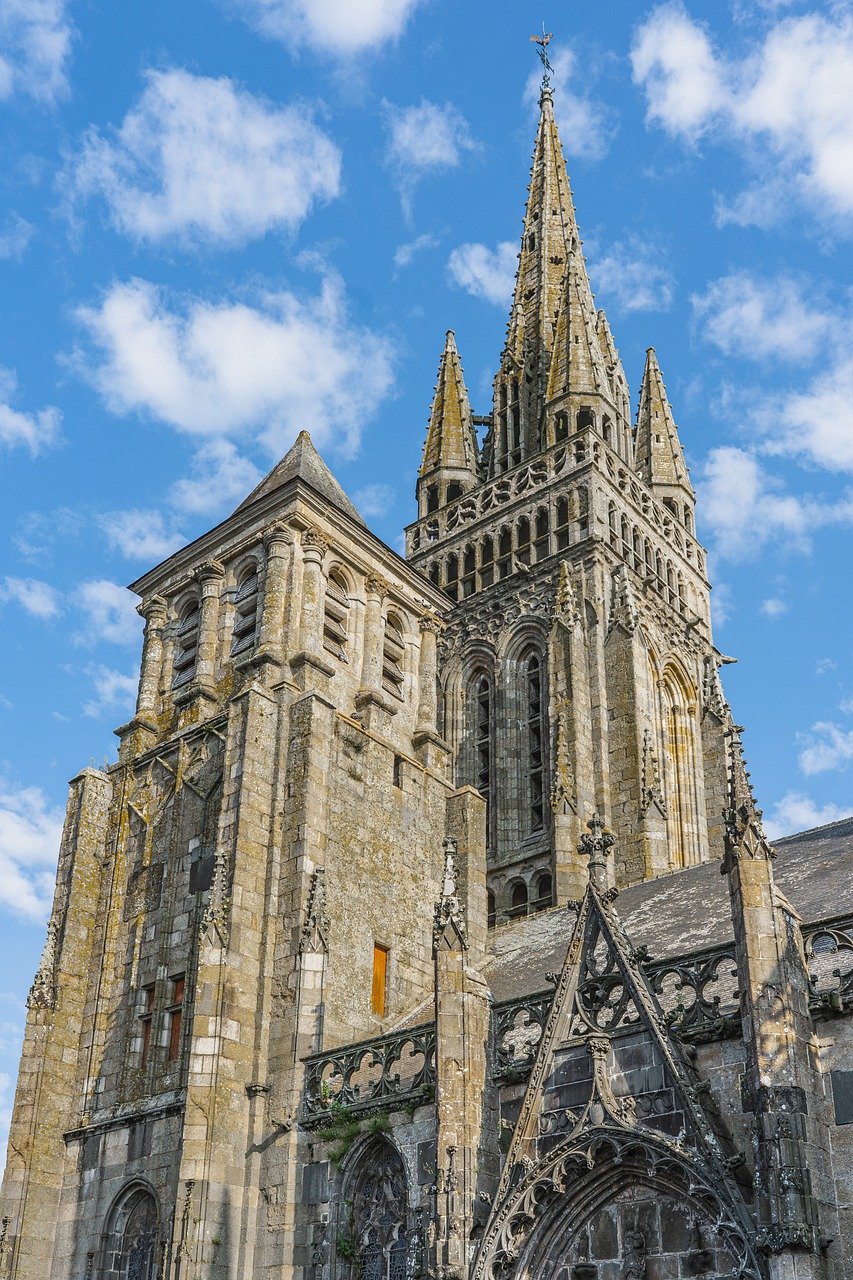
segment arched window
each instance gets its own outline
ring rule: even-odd
[[[470,544],[464,548],[463,557],[463,567],[462,590],[463,597],[471,596],[475,589],[476,556],[474,544]]]
[[[544,829],[544,771],[543,748],[544,731],[543,720],[543,694],[542,665],[537,654],[530,654],[525,665],[526,693],[526,718],[529,816],[529,828],[532,833]]]
[[[457,482],[452,482],[448,484],[447,489],[446,499],[448,503],[452,502],[463,496],[463,489],[461,483]]]
[[[576,416],[576,429],[579,431],[595,426],[595,415],[591,409],[584,407],[579,410]]]
[[[158,1216],[157,1203],[146,1187],[136,1186],[119,1199],[110,1216],[110,1221],[104,1244],[103,1273],[118,1280],[155,1280],[159,1266]]]
[[[488,889],[487,894],[487,924],[490,929],[496,925],[496,902],[494,892]]]
[[[528,905],[528,892],[526,884],[522,881],[518,881],[513,886],[511,892],[511,903],[510,914],[514,917],[527,915]]]
[[[509,575],[511,565],[512,543],[511,532],[509,528],[505,527],[499,531],[498,546],[498,574],[499,578],[503,578]]]
[[[324,604],[324,634],[323,638],[324,648],[339,659],[345,658],[348,634],[350,605],[347,585],[343,577],[339,572],[332,570],[327,579]]]
[[[494,545],[492,537],[487,535],[483,540],[480,551],[480,562],[481,568],[480,575],[481,585],[484,587],[491,585],[494,580]]]
[[[433,585],[440,586],[440,564],[436,562],[430,565],[428,573],[429,573],[429,579]]]
[[[354,1257],[350,1254],[350,1275],[361,1280],[406,1280],[409,1243],[407,1235],[407,1188],[405,1171],[401,1157],[390,1141],[381,1137],[373,1140],[364,1151],[357,1165],[352,1183],[350,1219]],[[339,1249],[339,1262],[343,1260]]]
[[[458,597],[458,578],[459,574],[458,557],[455,553],[448,556],[447,562],[445,592],[455,601]]]
[[[472,680],[468,689],[467,721],[471,748],[471,771],[469,777],[486,802],[487,844],[491,847],[493,843],[494,802],[493,723],[493,687],[489,674],[480,671]]]
[[[617,540],[617,520],[615,503],[611,501],[608,505],[608,528],[610,545],[615,547]]]
[[[533,905],[535,909],[544,909],[552,905],[552,879],[551,874],[546,872],[539,875],[536,880],[536,899]]]
[[[569,505],[568,500],[564,497],[557,499],[556,510],[556,523],[557,545],[559,551],[567,548],[569,544]]]
[[[535,549],[537,561],[541,561],[548,556],[550,549],[550,514],[547,507],[541,507],[536,511],[535,522]]]
[[[555,442],[558,443],[568,438],[569,432],[569,419],[568,415],[565,411],[561,411],[556,414],[555,423]]]
[[[578,534],[579,538],[583,538],[587,536],[589,525],[589,488],[585,485],[581,485],[578,490]]]
[[[523,516],[519,520],[517,526],[517,557],[520,562],[526,564],[530,564],[530,551],[531,533],[529,517]]]
[[[439,507],[439,493],[438,486],[433,484],[427,487],[426,502],[426,510],[427,514],[431,514],[437,511]]]
[[[384,690],[401,698],[404,678],[403,667],[405,648],[402,625],[396,614],[389,613],[386,619],[384,631],[382,681]]]
[[[251,649],[255,647],[258,616],[259,590],[258,569],[257,563],[253,560],[242,572],[239,579],[235,599],[235,607],[231,651],[232,656]]]
[[[191,681],[195,674],[199,632],[200,608],[198,599],[193,599],[185,605],[180,616],[175,638],[172,687],[178,688]]]

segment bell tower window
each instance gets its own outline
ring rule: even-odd
[[[345,659],[348,634],[349,610],[349,598],[346,584],[340,574],[333,571],[329,576],[326,587],[324,607],[324,631],[323,642],[325,650],[340,659]]]
[[[254,648],[257,623],[259,585],[257,564],[253,562],[242,574],[239,581],[235,598],[235,611],[232,635],[231,655],[233,656]]]
[[[181,614],[176,633],[172,686],[174,690],[188,683],[194,678],[195,673],[199,633],[200,611],[198,599],[194,599],[185,606]]]
[[[405,651],[405,645],[400,619],[394,614],[389,614],[386,620],[384,634],[382,680],[384,690],[401,698],[404,679],[403,666]]]
[[[543,693],[542,680],[542,666],[538,655],[532,653],[526,661],[526,717],[529,817],[529,827],[531,834],[544,829]]]

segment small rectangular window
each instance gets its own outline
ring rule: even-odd
[[[168,1010],[169,1024],[168,1061],[173,1062],[179,1058],[180,1048],[185,980],[184,974],[171,978],[171,1002]]]
[[[150,1052],[155,995],[155,984],[150,984],[142,987],[142,1012],[139,1017],[141,1037],[140,1067],[145,1068],[148,1062]]]
[[[392,783],[395,788],[402,788],[402,757],[395,754],[393,761]]]
[[[388,965],[389,948],[374,943],[373,952],[372,1002],[372,1011],[380,1018],[385,1017]]]

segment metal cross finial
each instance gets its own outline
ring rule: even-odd
[[[553,37],[553,33],[547,33],[543,22],[542,35],[531,35],[530,40],[538,46],[537,51],[538,55],[543,66],[543,87],[548,87],[550,83],[550,76],[553,72],[553,68],[548,57],[547,47]]]

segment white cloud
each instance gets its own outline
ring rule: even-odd
[[[34,457],[58,441],[62,416],[56,407],[50,406],[34,413],[28,413],[14,409],[9,402],[17,391],[18,381],[14,370],[0,366],[0,445],[11,448],[22,446]]]
[[[591,271],[596,287],[614,307],[624,313],[639,311],[665,311],[670,308],[674,295],[674,279],[658,252],[646,242],[635,237],[613,243],[601,257],[590,252]]]
[[[474,296],[499,305],[507,305],[511,299],[517,267],[517,246],[512,242],[500,242],[493,250],[480,243],[463,244],[452,251],[448,260],[448,269],[452,281]]]
[[[406,243],[399,245],[395,252],[393,261],[395,268],[400,269],[409,266],[415,256],[425,250],[436,247],[439,242],[437,238],[431,234],[425,233]]]
[[[138,675],[129,675],[102,665],[91,665],[85,668],[85,674],[92,680],[93,696],[83,704],[83,712],[87,717],[98,718],[107,713],[132,711],[135,705],[138,686]]]
[[[780,839],[784,836],[819,827],[839,820],[849,814],[850,810],[831,803],[819,806],[808,796],[800,792],[793,791],[785,794],[769,813],[765,815],[764,824],[768,837],[772,840]]]
[[[12,212],[7,217],[3,226],[0,230],[0,260],[15,260],[20,259],[30,242],[35,230],[32,224],[16,213]]]
[[[31,919],[43,919],[50,905],[64,815],[60,808],[52,805],[42,791],[35,787],[17,789],[0,778],[0,903]]]
[[[72,508],[56,508],[47,512],[31,511],[21,517],[12,538],[13,543],[24,557],[31,560],[45,559],[59,540],[64,544],[79,535],[85,523],[81,512]]]
[[[804,745],[798,756],[799,767],[808,776],[827,771],[845,768],[853,759],[853,731],[845,730],[834,722],[823,721],[814,723],[808,732],[797,736]]]
[[[127,558],[133,560],[158,561],[164,559],[187,542],[183,535],[166,523],[163,513],[155,509],[129,509],[124,511],[111,511],[100,517],[99,522],[106,535],[109,546]]]
[[[302,299],[286,291],[265,294],[254,307],[243,301],[212,303],[193,297],[173,306],[154,285],[139,279],[111,286],[99,306],[81,308],[77,313],[98,353],[76,353],[77,368],[95,384],[111,410],[117,413],[145,412],[191,434],[218,437],[254,430],[272,455],[280,456],[302,428],[310,429],[319,447],[330,445],[346,456],[358,449],[362,426],[392,388],[392,347],[386,338],[354,325],[348,314],[343,287],[337,276],[326,274],[319,296]]]
[[[761,278],[747,271],[738,271],[720,278],[710,283],[703,294],[692,294],[691,302],[706,338],[725,354],[748,359],[775,357],[797,362],[811,358],[824,348],[826,340],[836,327],[836,319],[828,309],[810,305],[808,295],[814,289],[806,282],[784,276]]]
[[[821,677],[826,674],[837,669],[837,663],[831,658],[825,657],[817,660],[815,671],[816,676]]]
[[[570,49],[564,48],[549,54],[553,70],[551,78],[555,116],[561,132],[562,145],[568,155],[587,160],[598,160],[605,155],[616,130],[616,120],[611,110],[588,94],[589,66],[581,63]],[[527,104],[538,108],[541,84],[541,75],[537,67],[529,76],[525,88],[524,99]]]
[[[237,451],[231,442],[224,440],[212,440],[197,451],[192,463],[192,476],[178,481],[170,488],[169,501],[178,511],[202,514],[223,510],[227,507],[239,504],[255,487],[262,477],[257,468]]]
[[[832,471],[853,471],[853,357],[847,352],[841,352],[801,390],[784,394],[772,400],[759,417],[770,437],[768,448],[772,451],[803,457]]]
[[[844,699],[839,704],[839,710],[845,714],[853,714],[853,699]]]
[[[697,508],[701,513],[703,525],[710,530],[718,555],[735,561],[755,556],[765,542],[781,534],[801,546],[808,545],[809,515],[799,498],[779,492],[754,456],[733,446],[723,446],[712,450],[706,459],[697,487]]]
[[[51,104],[68,92],[67,71],[72,35],[72,29],[68,20],[64,0],[3,0],[0,10],[0,100],[7,99],[17,92],[25,93],[44,104]]]
[[[0,583],[0,606],[13,601],[33,616],[43,620],[48,620],[57,616],[61,608],[61,599],[55,589],[45,582],[31,578],[4,577]]]
[[[280,41],[294,48],[309,46],[324,55],[332,54],[344,58],[378,47],[401,34],[421,0],[222,0],[225,4],[263,35]]]
[[[353,500],[356,507],[365,518],[381,517],[387,514],[394,502],[397,495],[391,486],[380,483],[373,483],[362,487],[353,494]]]
[[[709,121],[727,103],[728,95],[723,72],[704,28],[692,20],[680,4],[665,4],[654,10],[635,34],[631,57],[634,82],[645,89],[647,97],[647,120],[660,124],[671,134],[681,134],[690,139],[697,138]]]
[[[789,607],[787,603],[779,598],[771,597],[763,601],[760,607],[761,613],[771,619],[775,619],[787,612]]]
[[[397,175],[404,211],[409,217],[413,190],[416,183],[423,176],[459,166],[464,152],[475,150],[477,145],[472,137],[467,122],[452,104],[447,103],[442,106],[422,99],[418,106],[399,107],[386,101],[383,105],[388,133],[388,163]]]
[[[136,601],[127,589],[109,580],[100,579],[81,583],[74,594],[75,602],[84,614],[86,623],[85,629],[74,637],[77,644],[91,646],[103,641],[121,645],[137,645],[141,637],[142,623],[136,611]]]
[[[632,53],[633,77],[647,95],[647,119],[692,142],[712,127],[742,144],[757,182],[722,210],[721,219],[765,226],[787,213],[798,200],[805,201],[820,218],[848,219],[853,212],[853,47],[853,19],[839,7],[837,14],[807,14],[778,20],[743,57],[717,55],[703,26],[693,21],[679,4],[657,7],[636,32]]]
[[[204,78],[179,69],[148,72],[146,89],[120,126],[108,137],[90,128],[79,154],[67,165],[63,181],[71,201],[96,195],[105,199],[114,226],[136,239],[153,241],[172,236],[195,241],[237,245],[277,227],[296,229],[316,203],[332,199],[340,193],[340,150],[318,127],[305,106],[280,107],[248,94],[228,79]]]

